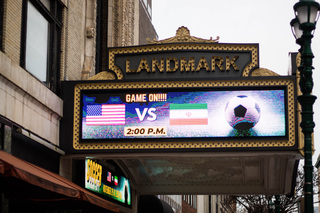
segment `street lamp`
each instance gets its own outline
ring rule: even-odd
[[[280,195],[275,195],[275,213],[280,213]]]
[[[305,163],[304,167],[305,179],[304,189],[305,203],[305,212],[314,212],[313,207],[313,184],[312,180],[313,175],[312,152],[312,135],[315,124],[313,120],[313,105],[316,99],[316,96],[312,95],[313,82],[312,75],[312,60],[314,56],[311,49],[311,43],[317,20],[319,16],[320,4],[312,0],[301,0],[293,6],[297,18],[291,21],[292,30],[296,39],[296,42],[302,47],[299,51],[301,54],[301,62],[298,69],[300,72],[300,80],[299,84],[302,95],[298,96],[298,100],[301,106],[301,116],[302,120],[300,125],[304,136],[304,153]]]
[[[272,213],[274,212],[275,208],[275,204],[272,200],[272,197],[269,203],[269,212]]]

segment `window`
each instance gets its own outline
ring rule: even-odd
[[[25,64],[25,68],[30,72],[36,76],[40,81],[46,82],[46,73],[43,71],[47,69],[48,49],[48,43],[49,35],[48,37],[49,27],[49,23],[33,5],[28,1],[27,12],[28,13],[27,20],[26,51]]]
[[[151,19],[151,15],[152,11],[151,6],[151,1],[149,0],[143,0],[143,5],[145,10],[147,14],[149,19]]]
[[[193,201],[192,205],[194,209],[197,209],[197,195],[193,195]]]
[[[21,66],[45,84],[52,90],[57,92],[59,79],[59,69],[60,47],[61,21],[62,6],[55,0],[24,0],[23,5],[23,23],[21,45]]]

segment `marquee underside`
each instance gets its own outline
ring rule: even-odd
[[[101,154],[94,155],[90,157],[101,159],[111,159],[116,161],[126,173],[127,177],[131,180],[132,186],[142,194],[227,194],[231,195],[240,194],[290,194],[294,192],[296,166],[301,158],[301,154],[294,152],[252,152],[222,153],[203,152],[199,153],[168,153],[110,154],[107,155]]]

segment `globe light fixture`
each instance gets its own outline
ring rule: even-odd
[[[300,23],[298,18],[294,18],[290,23],[292,32],[294,36],[297,39],[295,40],[301,39],[303,32],[300,28]]]
[[[320,8],[320,4],[313,0],[300,0],[299,2],[294,5],[294,10],[297,18],[298,18],[301,25],[306,24],[315,24],[317,20],[319,17],[318,12]]]

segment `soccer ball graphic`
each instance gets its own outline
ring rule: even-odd
[[[225,108],[225,117],[230,126],[238,130],[247,130],[255,126],[258,122],[260,118],[260,112],[261,114],[260,108],[256,101],[252,98],[245,95],[239,95],[237,96],[232,98],[227,104]]]

